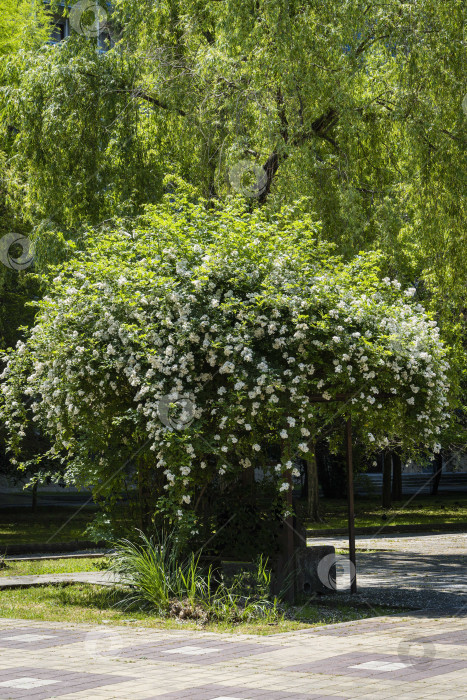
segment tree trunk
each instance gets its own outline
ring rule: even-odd
[[[431,481],[430,494],[436,496],[438,493],[439,484],[441,479],[442,471],[442,456],[441,452],[434,455],[433,463],[433,472],[434,476]]]
[[[148,486],[147,482],[148,476],[148,471],[145,463],[144,456],[139,460],[138,469],[138,495],[139,507],[138,511],[139,515],[139,526],[142,531],[147,534],[149,525],[149,512],[148,505],[149,501],[148,494]]]
[[[396,452],[393,452],[392,456],[393,472],[392,494],[393,500],[401,500],[403,495],[402,492],[402,463],[400,455]]]
[[[140,530],[144,532],[144,508],[143,504],[144,496],[143,484],[142,469],[141,464],[138,469],[138,501],[139,526]]]
[[[392,460],[392,453],[387,449],[384,453],[383,470],[382,498],[382,504],[383,508],[389,508],[391,505],[391,482]]]
[[[35,482],[32,489],[32,511],[35,512],[37,508],[37,496],[38,486],[38,482]]]
[[[248,494],[251,490],[252,485],[253,487],[255,480],[254,471],[254,467],[252,464],[251,466],[243,469],[241,475],[242,483]]]
[[[295,566],[294,547],[295,547],[292,510],[293,510],[292,481],[292,471],[290,468],[284,475],[284,481],[288,481],[289,487],[286,493],[285,498],[289,515],[284,518],[280,536],[279,551],[275,565],[275,582],[273,587],[277,595],[282,590],[285,600],[292,605],[295,601]],[[284,443],[281,450],[281,461],[286,462],[291,459],[290,449],[288,444]]]
[[[319,508],[319,489],[317,465],[316,459],[315,444],[312,444],[310,454],[306,462],[307,484],[307,516],[313,521],[320,521]]]

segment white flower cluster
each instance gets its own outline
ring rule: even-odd
[[[12,432],[18,431],[24,415],[17,405],[21,391],[41,399],[32,404],[35,417],[54,439],[56,451],[67,450],[70,465],[99,479],[100,465],[115,466],[115,455],[128,455],[139,446],[134,435],[144,436],[154,454],[154,466],[166,475],[164,488],[178,508],[191,502],[195,484],[256,464],[263,457],[267,445],[287,443],[290,452],[307,457],[314,426],[339,407],[331,401],[337,393],[352,395],[352,415],[373,448],[386,444],[388,434],[406,444],[433,445],[446,416],[448,367],[436,324],[392,282],[377,285],[368,280],[359,259],[345,267],[324,271],[293,238],[277,234],[273,247],[267,237],[252,239],[246,233],[238,240],[224,236],[205,239],[201,234],[189,244],[181,237],[161,243],[156,254],[152,240],[142,231],[130,241],[116,235],[90,252],[85,262],[74,262],[54,280],[26,346],[20,345],[3,372],[4,416]],[[175,430],[160,420],[160,402],[168,397],[179,422],[184,427],[182,399],[188,397],[194,410],[185,430]],[[283,479],[291,463],[285,459],[276,471],[279,492],[290,488]],[[309,398],[317,394],[327,402],[315,403]]]

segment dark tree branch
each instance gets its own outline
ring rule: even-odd
[[[175,112],[181,116],[187,116],[187,113],[183,110],[176,107],[173,107],[164,102],[145,93],[137,91],[133,93],[135,97],[146,101],[160,108]]]
[[[321,138],[327,141],[336,148],[338,148],[337,142],[326,133],[337,123],[338,115],[335,109],[331,108],[311,123],[311,132],[296,135],[290,142],[291,146],[300,146],[314,136]],[[259,203],[264,203],[270,191],[273,180],[279,168],[280,164],[286,160],[288,156],[287,152],[279,153],[276,148],[273,153],[267,159],[263,166],[267,178],[266,185],[258,200]],[[281,133],[285,143],[289,143],[288,125],[284,109],[282,95],[278,92],[279,115],[281,120]]]
[[[215,38],[212,32],[208,30],[204,30],[202,33],[206,40],[209,45],[213,45],[215,42]]]
[[[287,157],[287,155],[285,152],[280,159],[279,152],[274,151],[269,157],[263,166],[265,172],[267,177],[267,181],[266,186],[258,199],[261,204],[265,201],[269,193],[275,175],[279,167],[279,159],[282,163]]]
[[[337,113],[332,107],[326,113],[322,115],[311,124],[311,128],[314,133],[318,136],[324,138],[328,135],[326,132],[330,129],[337,123],[338,117]],[[326,138],[329,140],[329,137]]]
[[[369,37],[360,43],[356,50],[355,55],[358,56],[373,45],[375,43],[380,40],[388,38],[392,35],[387,34],[374,37]]]
[[[288,121],[286,115],[284,101],[282,93],[279,87],[277,91],[276,99],[278,110],[279,117],[281,125],[281,129],[280,133],[285,143],[289,142],[288,141]]]

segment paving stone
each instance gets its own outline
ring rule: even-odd
[[[278,646],[246,643],[228,643],[218,638],[213,640],[201,639],[194,644],[184,644],[179,641],[173,642],[160,642],[156,644],[150,643],[119,649],[117,654],[121,658],[128,658],[147,659],[159,661],[208,665],[228,661],[240,657],[248,657],[259,654],[269,653],[282,647]]]
[[[467,645],[467,629],[463,629],[455,630],[434,635],[424,637],[420,637],[414,640],[414,642],[425,643],[433,642],[444,644],[463,645]]]
[[[330,673],[340,675],[351,675],[356,676],[385,678],[398,681],[404,680],[413,681],[440,675],[467,668],[467,660],[462,660],[439,658],[429,658],[400,655],[378,654],[360,651],[327,658],[314,662],[296,665],[283,669],[287,671],[296,671],[308,673]]]
[[[0,676],[0,698],[7,698],[11,700],[18,698],[33,697],[37,700],[44,700],[48,698],[57,697],[78,691],[89,690],[127,681],[128,677],[108,675],[100,675],[88,673],[65,673],[58,670],[29,667],[17,667],[8,669],[3,669]]]
[[[62,630],[55,628],[43,628],[39,630],[35,627],[27,628],[10,628],[7,630],[0,630],[0,649],[10,648],[23,649],[32,649],[48,648],[68,644],[72,644],[82,640],[86,637],[86,633],[79,631]]]
[[[248,688],[243,686],[209,685],[191,687],[182,691],[176,691],[148,698],[145,700],[183,700],[190,697],[194,700],[254,700],[259,699],[266,700],[318,700],[321,698],[327,698],[327,700],[344,700],[343,696],[313,694],[296,692],[292,690],[288,691],[270,689],[252,688]]]

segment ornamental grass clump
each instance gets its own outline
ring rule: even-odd
[[[202,623],[214,620],[236,623],[261,619],[275,622],[280,616],[278,599],[269,600],[270,573],[267,569],[267,561],[259,560],[256,576],[262,596],[255,595],[250,589],[246,595],[242,588],[242,575],[237,576],[231,585],[227,585],[220,576],[215,579],[211,564],[207,568],[202,566],[199,555],[192,553],[184,559],[179,550],[176,538],[173,533],[159,539],[149,538],[139,531],[139,541],[135,542],[125,539],[115,543],[109,570],[115,574],[120,585],[131,589],[117,604],[125,608],[143,607],[162,615],[187,620],[197,620]]]
[[[202,596],[208,582],[201,574],[198,557],[193,554],[187,560],[182,561],[171,537],[166,536],[156,541],[139,532],[139,543],[125,539],[118,541],[115,545],[109,569],[116,574],[120,583],[131,587],[132,591],[124,600],[124,605],[130,606],[134,603],[146,603],[159,612],[167,612],[173,599],[180,600],[187,598],[191,603]]]

